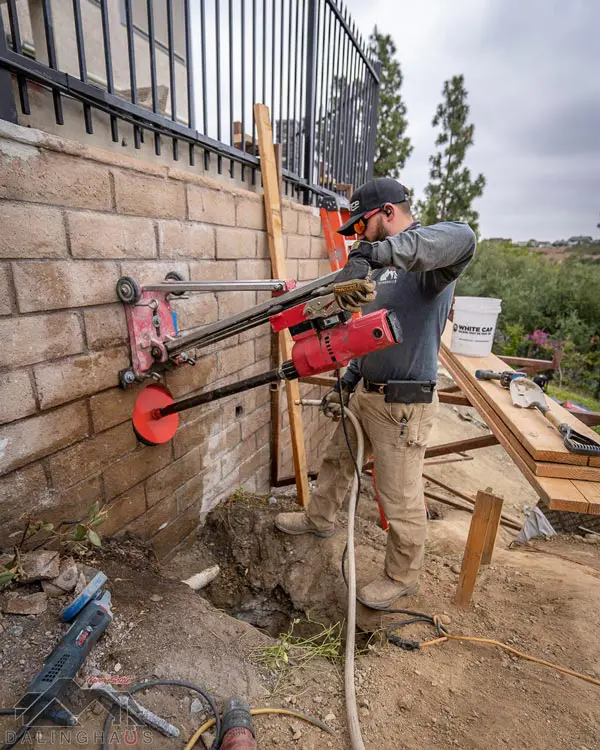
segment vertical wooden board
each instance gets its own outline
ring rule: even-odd
[[[286,263],[282,228],[281,205],[278,174],[268,109],[264,104],[254,104],[254,110],[257,129],[267,228],[273,278],[286,278]],[[296,482],[299,504],[306,505],[309,501],[308,477],[301,408],[296,402],[299,398],[299,387],[296,381],[286,381],[286,387]],[[290,333],[286,330],[279,335],[279,340],[282,360],[290,359],[293,343]]]
[[[503,499],[496,496],[490,495],[492,502],[492,506],[481,559],[481,564],[490,564],[493,556],[493,552],[502,514]]]
[[[464,607],[469,604],[474,588],[481,561],[495,498],[483,492],[478,492],[463,558],[460,576],[454,602],[458,607]]]

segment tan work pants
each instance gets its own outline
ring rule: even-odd
[[[417,582],[423,564],[426,529],[426,512],[424,503],[422,474],[425,449],[438,408],[437,393],[431,404],[416,404],[386,403],[383,395],[363,392],[361,384],[350,401],[349,409],[360,419],[365,439],[365,457],[373,455],[378,494],[389,524],[385,569],[389,577],[408,586]],[[354,465],[348,451],[342,424],[340,422],[328,446],[320,469],[316,487],[306,511],[308,517],[316,527],[323,529],[331,526],[347,492],[354,470]],[[355,453],[356,441],[353,427],[348,421],[347,429]]]

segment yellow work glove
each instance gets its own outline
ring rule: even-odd
[[[362,306],[375,300],[376,297],[375,284],[369,277],[365,279],[352,279],[335,284],[333,288],[333,292],[337,303],[342,309],[352,313],[359,312]]]

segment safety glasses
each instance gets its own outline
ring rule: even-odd
[[[383,210],[383,208],[379,207],[368,212],[364,214],[364,216],[357,220],[353,225],[353,229],[356,235],[363,235],[366,230],[368,221],[370,218]]]

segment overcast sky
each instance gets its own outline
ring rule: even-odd
[[[421,196],[429,176],[428,156],[434,151],[435,132],[430,124],[445,80],[456,74],[464,74],[469,97],[471,121],[475,124],[475,145],[469,150],[468,163],[473,173],[483,172],[487,180],[484,196],[477,201],[482,237],[501,236],[521,240],[532,238],[552,240],[578,235],[599,236],[600,208],[600,0],[400,0],[349,0],[348,6],[360,29],[366,34],[376,25],[394,38],[404,75],[403,95],[408,109],[409,131],[414,149],[401,178]]]

